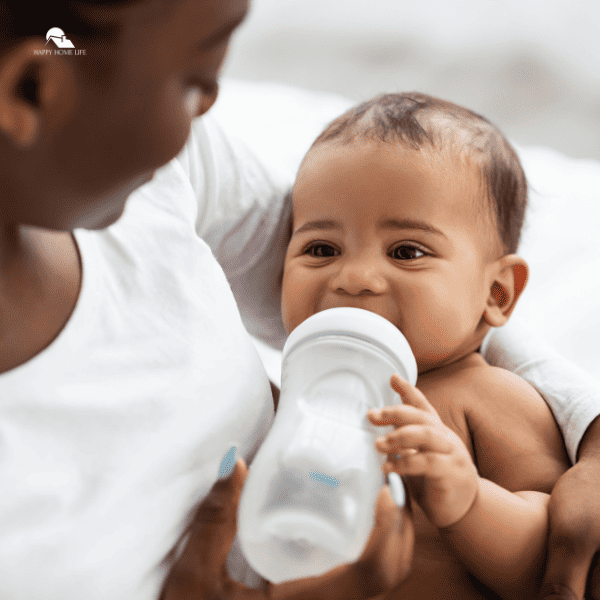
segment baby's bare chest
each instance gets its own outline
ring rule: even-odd
[[[412,507],[415,530],[415,545],[412,568],[409,576],[398,588],[377,600],[433,600],[453,600],[457,598],[464,600],[490,600],[498,597],[491,590],[476,580],[445,546],[436,528],[430,524],[422,511],[414,502]]]

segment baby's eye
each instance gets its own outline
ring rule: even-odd
[[[415,246],[403,244],[395,248],[392,252],[392,258],[399,260],[412,260],[420,258],[427,255],[424,251],[419,248]]]
[[[307,248],[306,253],[311,256],[319,258],[327,258],[339,255],[337,249],[332,246],[328,244],[322,243],[317,243],[312,245]]]

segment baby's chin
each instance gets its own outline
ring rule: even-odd
[[[466,348],[462,346],[454,349],[446,349],[442,352],[437,350],[433,351],[420,351],[416,345],[417,350],[414,353],[417,364],[418,376],[431,371],[439,370],[453,366],[469,358],[477,351],[477,347],[470,348]]]

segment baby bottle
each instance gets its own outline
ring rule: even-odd
[[[283,349],[281,397],[274,423],[252,464],[243,491],[238,512],[239,538],[242,550],[253,569],[273,583],[320,575],[339,565],[357,560],[365,547],[373,526],[375,503],[383,481],[381,467],[385,458],[374,447],[375,434],[381,434],[382,430],[370,424],[366,416],[367,409],[397,404],[400,400],[390,387],[390,376],[396,372],[414,385],[417,377],[417,365],[408,343],[399,330],[384,318],[365,310],[353,308],[334,308],[317,313],[306,320],[291,333]]]

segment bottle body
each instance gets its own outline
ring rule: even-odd
[[[357,560],[365,547],[372,529],[376,498],[383,483],[381,468],[384,457],[374,449],[374,428],[366,418],[367,410],[398,402],[389,385],[391,374],[403,371],[394,356],[366,340],[334,332],[314,337],[298,345],[284,357],[282,368],[282,387],[278,411],[272,428],[254,460],[241,498],[239,513],[239,536],[242,549],[251,566],[265,578],[276,583],[322,574],[339,565]]]

